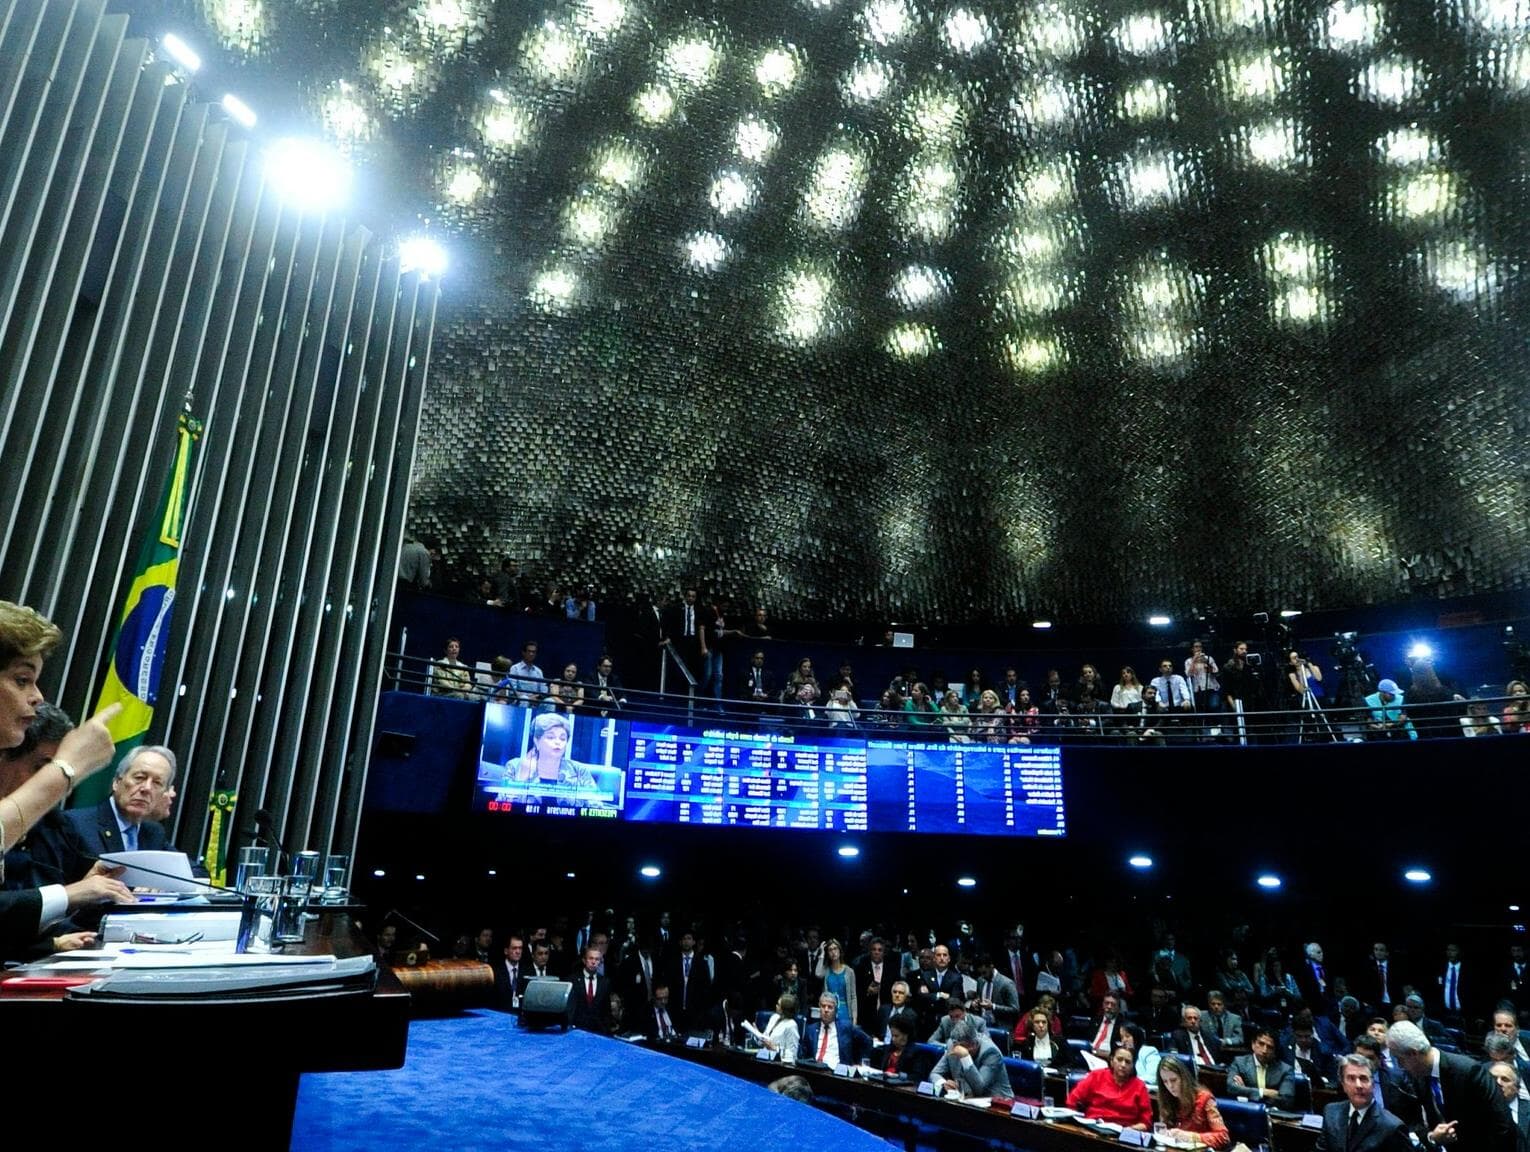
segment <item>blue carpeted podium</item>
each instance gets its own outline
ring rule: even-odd
[[[820,1147],[842,1152],[887,1152],[886,1142],[806,1105],[777,1096],[762,1087],[656,1052],[590,1033],[524,1032],[508,1015],[481,1009],[455,1018],[411,1022],[406,1066],[396,1071],[304,1075],[301,1081],[291,1147],[296,1152],[369,1152],[449,1148],[455,1151],[566,1148],[587,1152],[631,1152],[632,1148],[685,1149]]]

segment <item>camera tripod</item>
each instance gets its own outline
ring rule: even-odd
[[[1340,742],[1340,737],[1333,727],[1316,697],[1311,685],[1311,681],[1303,667],[1301,679],[1303,687],[1298,713],[1296,742],[1300,744],[1307,741],[1307,734],[1310,728],[1313,734],[1312,738],[1318,740],[1326,739],[1330,742]]]

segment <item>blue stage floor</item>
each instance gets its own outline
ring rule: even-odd
[[[820,1147],[842,1152],[887,1152],[887,1143],[808,1105],[775,1096],[762,1087],[687,1062],[618,1041],[579,1032],[525,1033],[505,1014],[484,1010],[445,1020],[424,1020],[411,1023],[406,1066],[396,1071],[306,1075],[301,1082],[291,1147],[296,1152],[376,1152],[389,1149],[524,1150],[568,1149],[577,1152],[630,1152],[631,1148],[694,1149]]]

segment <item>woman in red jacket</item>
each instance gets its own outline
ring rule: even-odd
[[[1108,1067],[1089,1072],[1068,1096],[1067,1105],[1090,1119],[1110,1122],[1139,1131],[1150,1131],[1153,1119],[1152,1105],[1146,1084],[1135,1074],[1135,1054],[1131,1048],[1119,1043],[1113,1046]]]

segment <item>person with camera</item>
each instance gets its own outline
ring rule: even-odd
[[[1417,740],[1418,733],[1404,708],[1404,693],[1394,680],[1384,679],[1378,683],[1377,691],[1365,697],[1365,704],[1370,713],[1367,722],[1367,738],[1375,740],[1400,739]]]
[[[1245,714],[1248,709],[1259,705],[1260,683],[1258,668],[1250,661],[1247,642],[1240,640],[1234,644],[1231,654],[1220,670],[1224,708],[1236,715],[1237,738],[1240,744],[1246,744],[1248,736]]]

